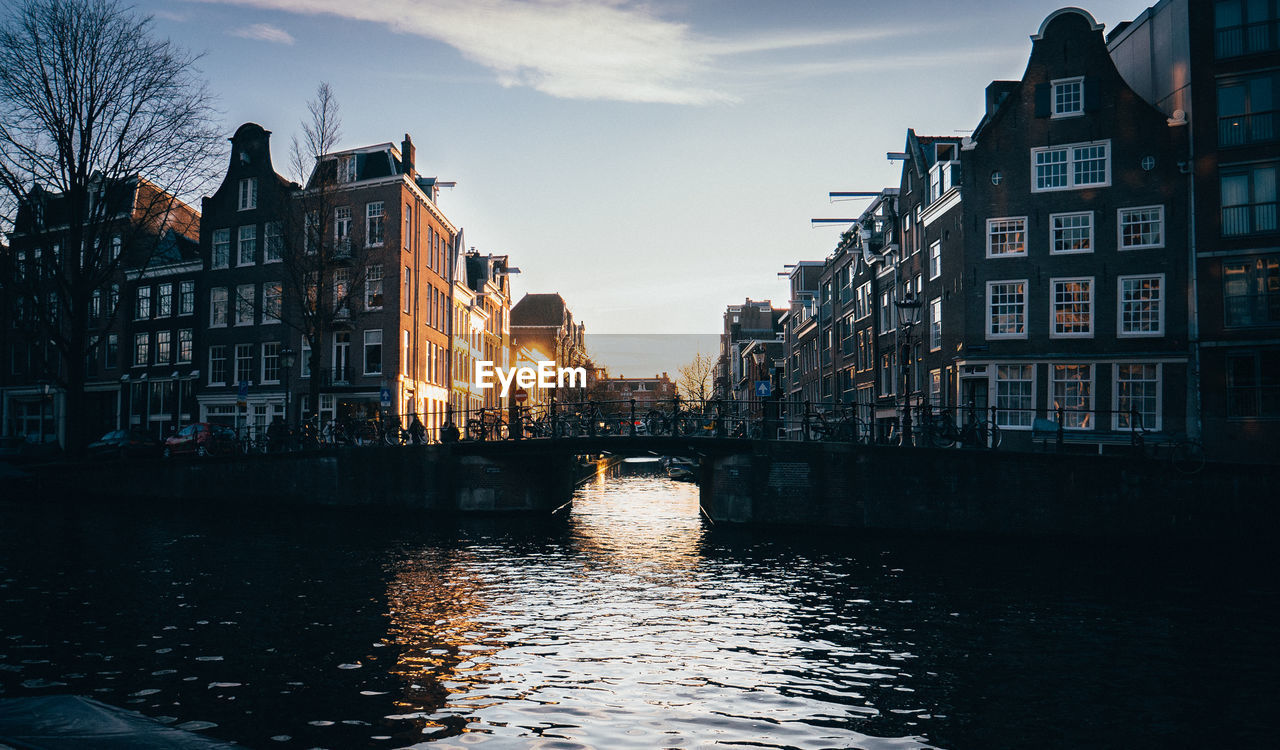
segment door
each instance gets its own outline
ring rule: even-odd
[[[334,339],[333,364],[334,369],[333,378],[334,382],[347,382],[349,373],[349,357],[351,338],[350,332],[336,332]]]
[[[985,376],[980,378],[969,377],[961,379],[961,397],[960,410],[963,417],[967,418],[971,409],[976,412],[976,417],[981,420],[987,412],[988,404],[988,381]],[[962,418],[962,424],[966,421]]]

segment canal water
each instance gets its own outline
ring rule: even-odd
[[[181,502],[127,508],[0,500],[0,698],[75,692],[254,748],[753,748],[1274,747],[1279,598],[1269,551],[903,538],[719,527],[700,517],[696,489],[632,465],[618,476],[599,476],[551,519],[504,518],[452,521],[366,511],[185,508]]]

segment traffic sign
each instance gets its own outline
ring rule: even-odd
[[[382,407],[388,407],[391,403],[391,393],[389,388],[382,388],[380,392],[380,399]]]
[[[759,381],[755,381],[755,396],[764,398],[771,397],[772,393],[772,385],[770,381],[766,380],[761,380]]]
[[[238,393],[237,397],[239,401],[246,401],[248,396],[248,388],[249,384],[248,381],[242,380],[238,384]]]
[[[528,392],[522,388],[518,388],[514,395],[514,400],[517,404],[521,404],[525,403],[528,399]]]

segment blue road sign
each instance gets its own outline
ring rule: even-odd
[[[771,397],[772,393],[772,385],[770,381],[764,380],[755,381],[755,395],[762,398]]]
[[[237,397],[239,401],[243,401],[247,400],[249,383],[243,380],[238,382],[238,395]]]
[[[391,393],[389,388],[382,388],[380,392],[380,397],[381,405],[385,407],[391,405]]]

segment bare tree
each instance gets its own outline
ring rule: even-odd
[[[190,237],[198,233],[198,218],[178,198],[197,195],[207,186],[223,142],[207,88],[194,66],[197,58],[153,33],[150,17],[141,17],[111,0],[26,0],[0,25],[0,231],[9,233],[12,275],[7,286],[19,300],[24,332],[51,349],[41,374],[66,390],[67,449],[77,453],[86,442],[84,387],[87,363],[97,354],[98,334],[110,328],[115,315],[100,316],[91,331],[91,308],[121,275],[123,265],[144,266],[170,229]]]
[[[326,382],[322,344],[335,329],[337,321],[350,320],[354,306],[365,304],[360,293],[367,283],[382,284],[381,280],[366,279],[370,252],[364,239],[364,226],[350,215],[351,207],[344,204],[343,187],[354,175],[341,173],[338,160],[324,158],[334,152],[341,137],[341,108],[329,83],[321,82],[308,106],[308,118],[301,122],[301,136],[292,139],[290,166],[302,188],[287,195],[288,204],[279,208],[283,219],[282,252],[286,306],[283,321],[300,332],[309,347],[309,402],[313,411],[318,409],[320,391]]]
[[[682,398],[701,402],[711,398],[713,382],[717,361],[715,357],[698,352],[690,362],[679,368],[676,386]]]

